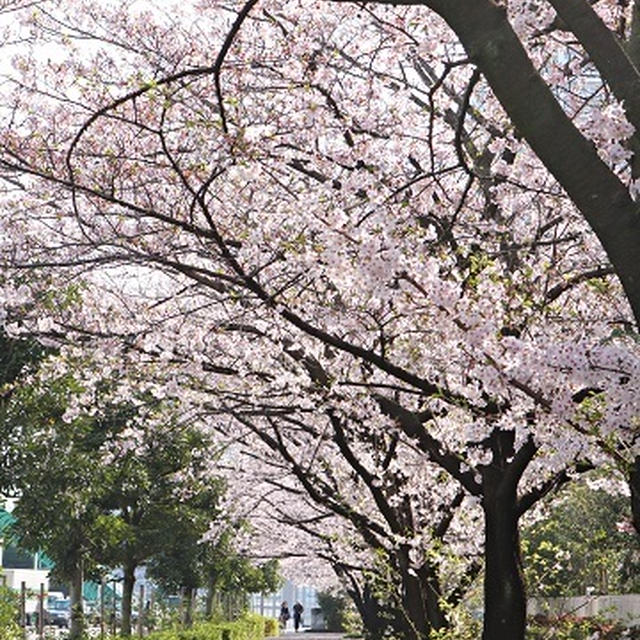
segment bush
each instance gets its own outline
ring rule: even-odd
[[[148,640],[263,640],[271,627],[271,620],[255,614],[246,614],[237,621],[229,622],[217,622],[199,623],[188,629],[153,632],[147,636]]]
[[[345,620],[348,604],[346,598],[341,595],[336,595],[326,592],[321,592],[317,594],[318,604],[322,611],[323,616],[326,623],[327,631],[335,631],[339,632],[345,630]]]
[[[277,637],[280,630],[278,620],[273,618],[265,618],[265,637]]]
[[[0,585],[0,637],[3,640],[19,640],[22,636],[20,628],[17,622],[19,613],[18,602],[18,597],[16,593],[8,587]]]
[[[530,620],[527,633],[527,640],[547,640],[551,637],[555,640],[591,640],[595,637],[599,640],[640,640],[640,627],[629,629],[617,622],[603,620],[595,618],[579,618],[575,616],[566,615],[558,617],[537,616]]]

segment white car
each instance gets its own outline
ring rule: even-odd
[[[69,599],[57,599],[48,603],[47,610],[45,618],[48,624],[60,627],[69,628],[71,617],[71,608]]]

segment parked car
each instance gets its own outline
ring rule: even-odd
[[[48,604],[45,619],[48,624],[60,627],[69,628],[71,617],[71,604],[69,599],[56,599],[49,603]]]

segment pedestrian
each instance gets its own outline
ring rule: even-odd
[[[280,629],[283,630],[285,629],[287,622],[290,617],[289,609],[286,601],[282,601],[279,618]]]
[[[293,611],[294,625],[295,631],[297,632],[302,623],[302,614],[304,610],[302,605],[298,600],[293,607]]]

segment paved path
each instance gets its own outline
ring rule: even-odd
[[[285,631],[278,636],[278,640],[342,640],[344,637],[344,633],[321,632],[309,631],[300,632],[298,633]],[[276,640],[274,639],[264,639],[267,640]]]

